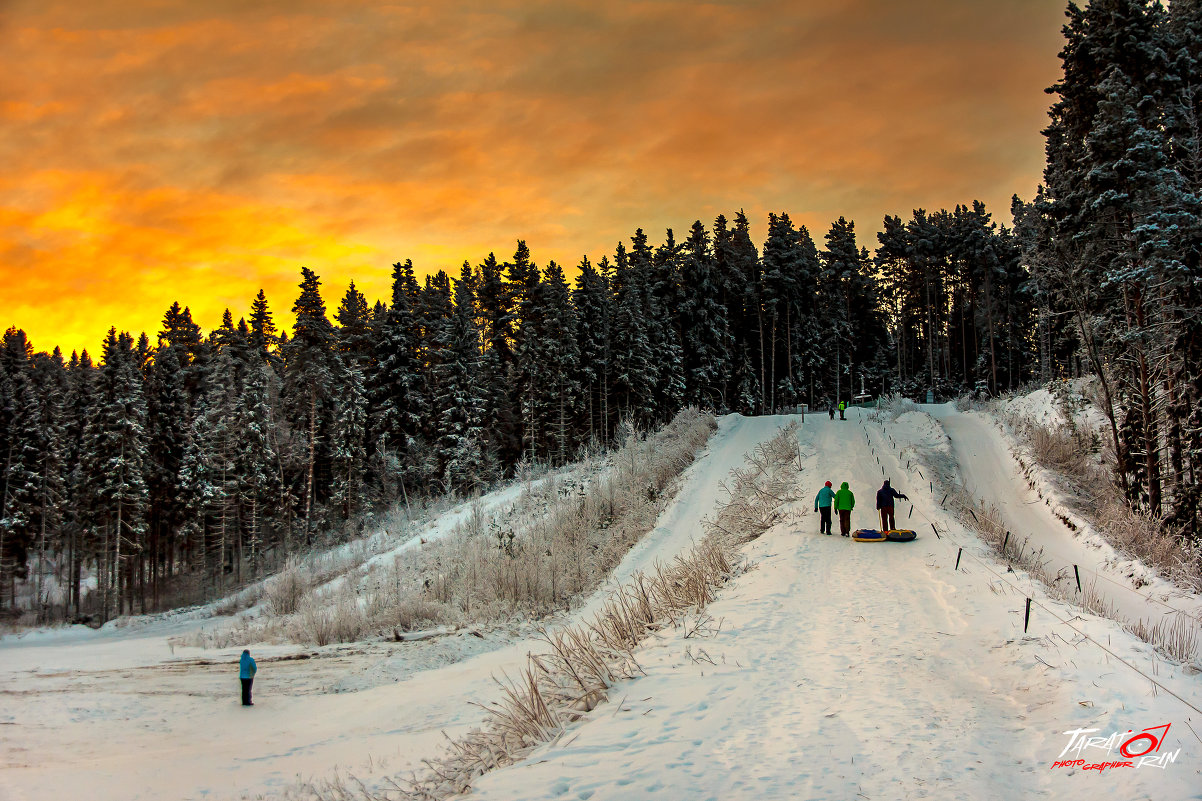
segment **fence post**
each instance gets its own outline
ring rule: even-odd
[[[1029,622],[1030,616],[1031,602],[1031,598],[1028,597],[1026,600],[1026,608],[1024,622],[1024,634],[1027,633]]]
[[[956,562],[954,570],[958,572],[958,567],[962,554],[964,548],[960,547],[958,553]]]
[[[1073,564],[1076,581],[1077,589],[1079,593],[1082,591],[1079,573],[1078,565]]]

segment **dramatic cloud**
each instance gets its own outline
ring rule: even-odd
[[[372,297],[385,297],[390,263],[411,257],[423,272],[512,253],[517,238],[526,238],[539,263],[597,258],[641,225],[654,238],[744,207],[761,233],[767,211],[787,211],[820,238],[839,215],[855,220],[868,247],[883,215],[981,200],[1005,223],[1011,194],[1031,195],[1040,175],[1046,87],[1056,79],[1063,5],[1059,0],[772,2],[474,2],[382,5],[373,2],[92,0],[88,2],[0,2],[0,126],[0,325],[25,327],[38,347],[95,348],[106,327],[156,332],[161,314],[174,299],[188,305],[207,329],[228,305],[238,317],[261,286],[282,317],[290,308],[302,263],[321,273],[331,307],[352,277]]]

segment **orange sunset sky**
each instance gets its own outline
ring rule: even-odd
[[[795,0],[791,2],[358,2],[354,0],[0,0],[0,326],[24,327],[38,350],[88,348],[95,356],[107,327],[154,334],[172,300],[189,306],[207,332],[227,305],[238,319],[262,286],[280,323],[288,323],[302,264],[320,273],[331,312],[352,277],[370,300],[387,297],[391,263],[411,257],[421,273],[512,255],[517,238],[526,239],[539,265],[553,258],[570,268],[585,254],[595,261],[641,226],[658,243],[669,226],[683,239],[691,222],[746,209],[760,245],[769,211],[786,211],[820,240],[835,217],[847,216],[871,250],[883,215],[984,200],[998,221],[1009,224],[1009,197],[1031,197],[1041,175],[1048,86],[1058,79],[1063,0]]]

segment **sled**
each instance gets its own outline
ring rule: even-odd
[[[852,540],[859,542],[882,542],[886,541],[886,537],[885,533],[876,530],[866,529],[860,529],[852,533]]]
[[[917,536],[916,532],[912,530],[902,530],[894,529],[885,532],[885,536],[888,541],[895,542],[907,542],[915,540]]]

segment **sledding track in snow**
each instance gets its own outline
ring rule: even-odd
[[[1028,542],[1028,550],[1039,550],[1050,574],[1057,575],[1067,584],[1075,581],[1073,566],[1077,565],[1084,586],[1089,587],[1115,608],[1122,619],[1130,622],[1145,621],[1149,626],[1173,621],[1181,614],[1194,617],[1193,625],[1202,628],[1202,598],[1173,588],[1165,581],[1154,581],[1150,586],[1134,587],[1129,574],[1137,571],[1123,569],[1124,559],[1102,543],[1090,544],[1068,528],[1057,518],[1047,502],[1030,489],[1006,443],[995,427],[982,414],[958,412],[951,403],[927,407],[948,434],[964,487],[974,497],[997,509],[1016,542]]]
[[[1097,792],[1096,776],[1050,768],[1065,745],[1064,731],[1080,726],[1154,725],[1182,710],[1168,697],[1153,698],[1139,676],[1123,673],[1103,654],[1067,640],[1072,632],[1022,634],[1023,595],[1012,591],[975,563],[955,570],[956,546],[925,531],[911,544],[858,544],[839,536],[820,536],[812,496],[825,480],[850,483],[858,498],[852,527],[875,525],[874,495],[884,474],[916,503],[918,512],[966,543],[973,537],[942,514],[924,479],[904,471],[896,459],[871,448],[853,410],[845,422],[809,415],[799,433],[801,501],[786,510],[786,519],[745,548],[754,568],[728,585],[706,612],[722,626],[708,637],[687,637],[681,629],[646,644],[637,654],[648,675],[620,686],[616,703],[600,707],[588,721],[520,764],[480,778],[472,797],[494,801],[577,799],[785,799],[1036,798]],[[1106,775],[1105,795],[1117,798],[1198,797],[1201,761],[1188,730],[1181,726],[1179,762],[1165,770]],[[1149,649],[1109,622],[1091,621],[1092,631],[1147,667]],[[1177,676],[1177,688],[1199,702],[1202,694],[1197,678]]]

